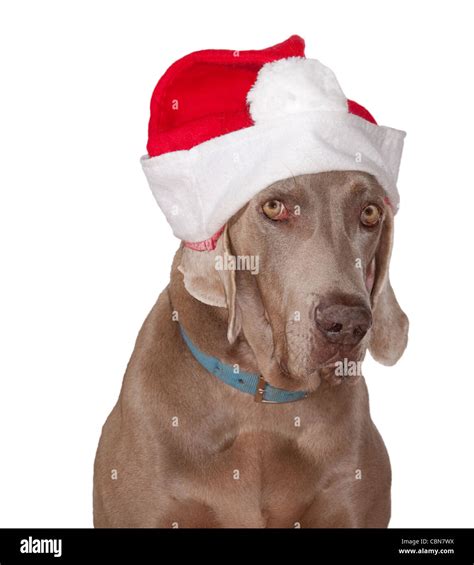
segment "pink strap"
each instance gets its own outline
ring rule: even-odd
[[[205,240],[198,242],[189,242],[185,241],[184,246],[197,251],[210,251],[216,249],[217,242],[220,236],[224,232],[225,224],[213,235],[209,238]]]
[[[384,197],[384,202],[388,205],[389,205],[392,210],[393,214],[394,213],[395,215],[396,211],[389,197],[387,196]]]

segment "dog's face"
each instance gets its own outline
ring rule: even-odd
[[[275,183],[259,193],[230,221],[216,253],[234,255],[237,269],[220,273],[229,312],[229,336],[232,341],[242,334],[255,352],[260,369],[268,381],[277,386],[289,389],[315,389],[323,378],[335,384],[356,381],[360,373],[360,363],[368,346],[377,360],[392,365],[399,357],[406,346],[407,320],[395,298],[388,279],[388,267],[392,243],[393,216],[382,189],[372,175],[358,172],[329,172],[291,178]]]

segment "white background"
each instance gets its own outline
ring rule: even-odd
[[[333,68],[347,96],[366,106],[380,123],[408,131],[399,181],[401,208],[396,221],[396,244],[392,264],[392,283],[411,322],[409,346],[399,365],[388,369],[368,360],[365,364],[373,417],[388,447],[393,467],[393,502],[391,527],[474,526],[473,390],[474,386],[472,328],[473,310],[472,251],[473,161],[473,15],[468,2],[390,2],[244,1],[235,2],[83,1],[2,2],[0,14],[0,188],[1,285],[0,298],[0,527],[87,527],[92,525],[92,466],[101,427],[118,396],[122,377],[141,323],[167,281],[173,254],[178,245],[153,199],[138,161],[145,151],[149,102],[155,83],[170,64],[188,52],[206,48],[259,49],[280,42],[296,32],[306,39],[308,54]]]

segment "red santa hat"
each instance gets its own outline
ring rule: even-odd
[[[357,103],[346,98],[333,72],[317,60],[304,58],[304,39],[293,35],[287,41],[266,49],[249,51],[207,50],[192,53],[175,62],[160,79],[152,95],[147,152],[141,162],[154,196],[177,237],[195,250],[212,250],[228,219],[260,191],[276,181],[297,175],[329,171],[358,170],[373,174],[385,190],[394,211],[398,209],[399,197],[396,185],[405,132],[379,125],[368,111]]]

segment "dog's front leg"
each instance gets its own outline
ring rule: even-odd
[[[375,496],[364,485],[357,484],[352,488],[337,483],[332,487],[318,493],[312,503],[306,510],[299,521],[301,528],[387,528],[390,518],[390,486]]]

